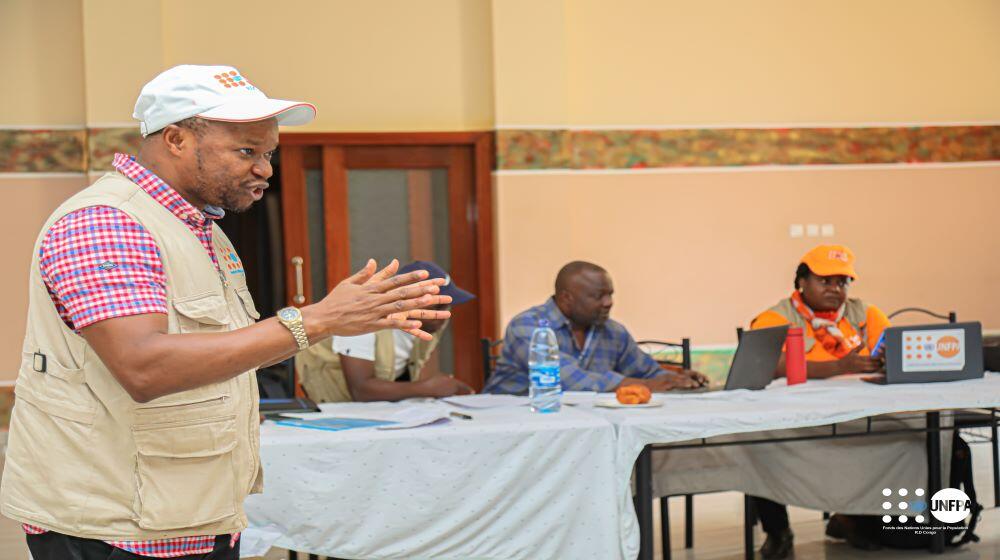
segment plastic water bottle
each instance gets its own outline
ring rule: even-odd
[[[529,372],[530,380],[529,399],[532,412],[547,413],[558,412],[561,407],[561,401],[562,389],[560,375],[560,357],[558,341],[554,332],[548,325],[547,320],[541,320],[538,327],[534,331],[531,338],[529,353]]]

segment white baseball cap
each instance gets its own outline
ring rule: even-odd
[[[273,118],[281,125],[302,125],[312,121],[316,113],[316,106],[305,102],[271,99],[253,85],[235,68],[227,66],[179,65],[161,73],[143,87],[136,102],[133,117],[139,120],[141,132],[144,137],[169,125],[194,116],[212,120],[231,122],[250,122]]]

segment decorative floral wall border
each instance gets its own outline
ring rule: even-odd
[[[669,167],[711,167],[728,166],[964,162],[1000,160],[1000,126],[928,126],[922,127],[696,129],[636,130],[499,130],[497,134],[498,168],[505,170],[583,169],[627,169]]]
[[[44,130],[0,129],[0,173],[79,173],[110,170],[113,155],[117,150],[135,154],[141,138],[138,127],[107,128]]]
[[[79,172],[87,168],[86,130],[0,130],[0,172]]]
[[[629,130],[498,130],[497,135],[497,163],[500,170],[590,169],[632,169],[666,167],[702,167],[780,165],[915,163],[1000,161],[1000,125],[969,126],[796,128]],[[121,127],[68,130],[26,130],[0,129],[0,172],[81,172],[109,170],[114,151],[134,153],[140,142],[139,128]]]

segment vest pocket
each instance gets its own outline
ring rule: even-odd
[[[237,287],[235,291],[242,303],[245,311],[250,318],[255,321],[259,320],[260,314],[256,308],[251,295],[247,287]]]
[[[231,320],[230,314],[225,297],[219,293],[210,292],[191,296],[173,299],[172,304],[178,314],[179,328],[181,333],[196,332],[214,332],[225,331]]]
[[[22,363],[20,371],[24,372],[31,371],[35,372],[41,375],[48,375],[62,380],[75,385],[82,384],[85,380],[85,375],[82,368],[64,366],[54,353],[46,351],[39,351],[38,355],[34,352],[22,351]]]
[[[225,519],[237,513],[237,496],[233,452],[237,444],[235,416],[189,422],[136,426],[132,429],[137,451],[137,466],[136,470],[138,502],[137,522],[141,528],[151,530],[167,530],[196,527]]]

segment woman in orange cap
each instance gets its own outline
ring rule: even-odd
[[[808,378],[824,378],[847,373],[869,373],[882,369],[882,359],[871,357],[871,350],[890,323],[885,314],[874,305],[868,305],[859,299],[848,297],[849,288],[857,276],[854,267],[855,256],[847,247],[836,245],[820,245],[809,251],[802,259],[797,269],[794,283],[795,289],[791,296],[756,317],[750,325],[754,329],[784,325],[803,328]],[[779,365],[779,374],[784,375],[784,359]]]
[[[850,285],[857,277],[854,267],[855,255],[846,246],[822,245],[808,251],[797,268],[792,295],[756,317],[751,324],[752,329],[789,325],[803,328],[808,378],[825,378],[841,374],[877,372],[883,365],[882,358],[871,357],[871,351],[886,328],[890,326],[888,318],[879,308],[848,296]],[[793,535],[790,528],[786,505],[755,496],[755,505],[767,537],[760,553],[765,560],[774,560],[788,557],[793,547]],[[837,514],[832,517],[827,527],[827,535],[837,538],[846,538],[853,547],[870,550],[879,548],[873,536],[859,529],[858,517]],[[775,374],[784,376],[785,364],[783,357]]]

